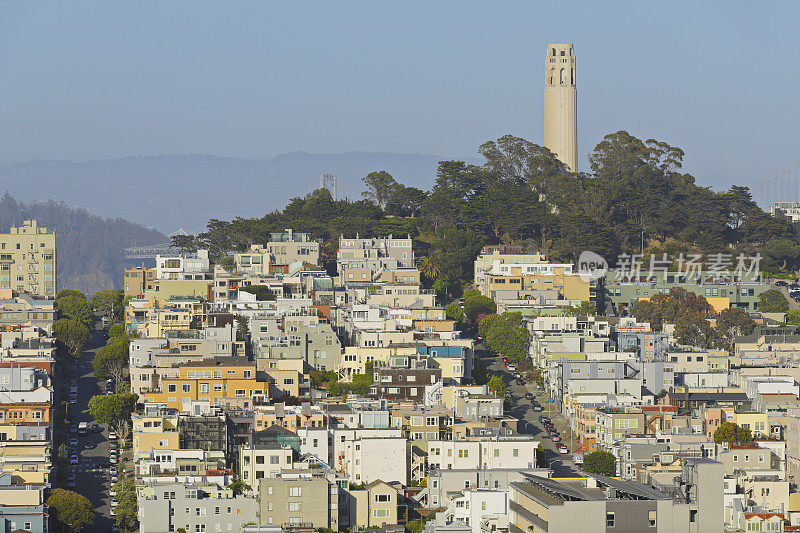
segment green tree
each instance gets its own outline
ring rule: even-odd
[[[238,291],[254,294],[257,301],[271,301],[276,299],[276,297],[272,290],[266,285],[249,285],[251,286],[240,287]]]
[[[789,309],[789,302],[778,289],[768,289],[759,295],[758,311],[763,312],[776,313],[787,312]]]
[[[664,323],[677,324],[680,319],[689,320],[694,324],[698,323],[696,319],[706,318],[713,312],[713,308],[703,296],[699,296],[694,293],[678,287],[673,287],[668,294],[655,294],[648,300],[640,300],[632,305],[630,312],[637,320],[649,322],[655,331],[660,331]]]
[[[114,428],[122,440],[126,439],[128,432],[128,425],[130,421],[130,417],[136,406],[138,395],[134,394],[114,394],[112,395],[96,395],[91,398],[88,405],[90,413],[98,422],[108,424]]]
[[[246,339],[249,332],[249,321],[247,317],[238,313],[235,317],[236,323],[237,324],[236,337],[237,341],[243,341]]]
[[[108,334],[109,338],[112,338],[120,336],[125,335],[125,329],[123,325],[119,324],[112,324],[108,330]]]
[[[675,321],[675,339],[680,344],[693,346],[705,349],[720,345],[718,330],[717,332],[706,319],[695,315],[686,315],[688,316],[678,317]]]
[[[191,235],[176,234],[170,237],[171,244],[170,247],[178,249],[179,253],[184,254],[194,252],[196,252],[199,247],[195,236]]]
[[[536,450],[536,466],[539,468],[547,468],[546,454],[546,450],[543,444],[539,443]]]
[[[416,265],[422,277],[428,280],[433,280],[437,278],[440,274],[440,273],[437,267],[430,258],[424,256],[420,257],[416,260]]]
[[[218,263],[223,269],[229,273],[233,273],[235,270],[235,261],[234,257],[230,256],[224,256],[219,259]]]
[[[363,193],[364,197],[374,202],[379,208],[383,209],[392,196],[398,185],[392,176],[388,172],[382,171],[368,173],[362,180],[367,187],[367,191]]]
[[[794,309],[788,311],[786,315],[786,323],[790,325],[800,326],[800,309]]]
[[[714,431],[713,437],[714,443],[727,443],[731,445],[748,443],[754,441],[751,432],[748,428],[743,428],[736,424],[731,422],[724,422]]]
[[[490,325],[487,329],[485,338],[488,345],[492,350],[503,355],[520,362],[527,360],[530,335],[524,324],[520,313],[507,313],[499,315],[489,315],[498,317],[491,319]]]
[[[465,318],[473,325],[477,324],[479,317],[489,315],[496,313],[497,306],[493,299],[487,297],[473,289],[468,290],[464,294],[464,305],[463,310]]]
[[[459,302],[455,301],[447,305],[445,309],[446,313],[446,318],[457,322],[461,322],[464,318],[465,314]]]
[[[78,358],[81,355],[83,348],[89,341],[91,337],[89,329],[81,322],[68,318],[61,318],[53,323],[53,332],[56,340],[65,346],[71,356]]]
[[[493,392],[497,397],[508,399],[508,390],[506,385],[500,376],[496,375],[492,375],[489,379],[487,383],[489,390]]]
[[[745,335],[750,335],[756,327],[756,323],[744,309],[737,307],[726,309],[719,313],[716,322],[716,328],[719,334],[719,346],[730,351],[733,347],[733,341],[736,336]]]
[[[236,479],[227,486],[233,492],[234,496],[240,495],[247,491],[251,491],[252,489],[250,486],[239,479]]]
[[[585,455],[583,465],[582,467],[584,471],[607,476],[612,476],[616,475],[616,457],[611,453],[603,451],[596,451]]]
[[[362,395],[366,395],[374,381],[373,362],[371,360],[365,364],[365,373],[354,374],[351,379],[351,391],[355,394]]]
[[[112,321],[117,317],[121,317],[124,310],[123,305],[124,294],[122,290],[101,290],[94,294],[89,300],[91,305],[94,310],[107,316]]]
[[[124,377],[129,365],[129,341],[127,336],[118,336],[116,337],[111,337],[106,345],[97,352],[92,361],[92,366],[96,376],[102,378],[112,378],[119,383]]]
[[[67,528],[73,532],[78,532],[93,525],[94,521],[94,509],[90,501],[84,496],[75,492],[59,488],[55,488],[51,492],[46,501],[50,512],[50,516]]]
[[[427,195],[424,191],[414,187],[409,187],[398,184],[393,188],[392,193],[387,201],[385,208],[387,214],[404,217],[409,216],[413,218],[421,211],[424,202]]]
[[[123,532],[131,532],[138,531],[138,511],[137,498],[135,490],[125,490],[119,497],[118,504],[115,510],[117,527]]]
[[[62,318],[67,318],[81,323],[88,329],[94,328],[95,318],[91,306],[84,295],[78,291],[67,289],[62,289],[57,295],[54,301],[55,306]]]

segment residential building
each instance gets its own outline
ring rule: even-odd
[[[141,533],[155,533],[172,532],[182,529],[188,532],[241,531],[245,524],[258,522],[258,500],[242,495],[234,496],[230,489],[214,484],[199,483],[195,484],[174,483],[170,484],[150,483],[137,488],[138,517]]]
[[[644,268],[639,271],[612,271],[606,276],[603,286],[603,301],[612,303],[617,313],[621,314],[639,299],[647,299],[656,294],[668,294],[671,288],[677,287],[706,298],[715,310],[719,311],[731,307],[739,307],[751,311],[756,311],[760,294],[769,289],[770,285],[762,280],[761,275],[755,272],[729,273],[714,273],[698,271],[667,272],[662,270],[656,270],[649,272]]]
[[[47,228],[39,226],[35,220],[26,220],[19,226],[11,226],[8,234],[0,234],[0,289],[5,288],[20,292],[26,292],[37,298],[48,299],[54,299],[56,294],[56,245],[55,232],[48,232]]]
[[[324,475],[310,471],[287,470],[279,476],[270,477],[255,481],[260,497],[260,523],[269,525],[290,526],[309,525],[315,528],[330,528],[336,531],[340,529],[339,486]]]
[[[180,410],[186,410],[184,406],[198,401],[206,403],[210,407],[233,405],[239,405],[245,408],[265,401],[264,382],[257,381],[255,364],[234,357],[229,358],[218,358],[181,364],[178,378],[164,377],[159,388],[141,391],[145,401],[162,404],[168,407]]]

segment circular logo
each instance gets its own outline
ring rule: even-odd
[[[582,280],[587,281],[600,279],[605,275],[608,269],[607,261],[601,256],[591,251],[584,251],[579,255],[578,266],[578,273]]]

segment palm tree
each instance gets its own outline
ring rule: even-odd
[[[432,281],[439,277],[440,272],[437,266],[433,263],[429,257],[419,257],[416,262],[417,267],[421,274],[423,276],[430,281]]]

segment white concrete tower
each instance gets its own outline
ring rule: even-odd
[[[577,104],[575,58],[573,44],[547,44],[545,64],[544,121],[544,146],[551,151],[573,172],[577,172]]]

